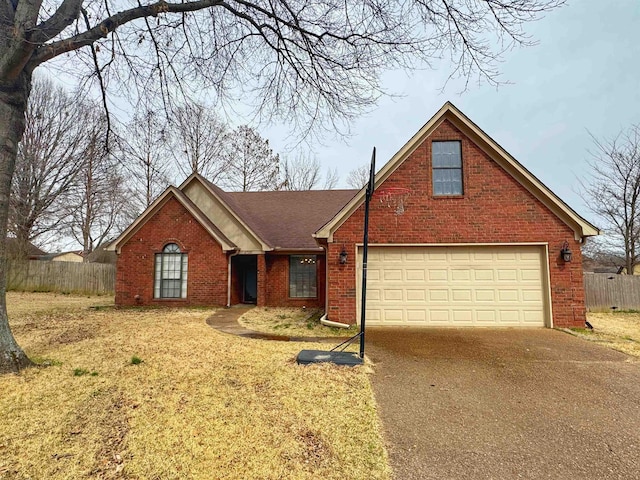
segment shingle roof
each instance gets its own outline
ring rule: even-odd
[[[6,241],[6,252],[7,256],[13,256],[17,255],[19,251],[19,247],[17,239],[12,237],[8,237]],[[23,253],[27,256],[37,256],[44,255],[47,253],[42,250],[31,243],[26,244],[26,251]]]
[[[354,197],[358,190],[312,190],[308,191],[234,192],[223,192],[222,198],[247,224],[266,243],[275,249],[315,249],[319,248],[312,235],[331,218]]]

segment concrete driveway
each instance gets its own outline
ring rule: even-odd
[[[513,478],[592,479],[640,479],[640,363],[637,359],[557,331],[546,329],[389,329],[367,328],[367,355],[375,362],[374,391],[379,405],[395,479],[509,479]]]

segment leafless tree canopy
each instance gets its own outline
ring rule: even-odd
[[[125,185],[125,176],[121,173],[122,168],[111,153],[106,148],[106,120],[102,111],[95,108],[85,111],[84,124],[86,147],[83,151],[81,168],[75,184],[61,200],[61,209],[66,213],[64,233],[68,233],[72,237],[81,245],[85,258],[113,235],[120,232],[135,217],[129,194]]]
[[[240,126],[226,136],[226,163],[227,167],[222,181],[223,185],[231,190],[240,191],[275,190],[278,186],[280,157],[272,151],[267,140],[263,139],[256,131],[247,126]]]
[[[15,174],[13,178],[10,200],[10,229],[16,238],[19,250],[24,251],[29,241],[36,241],[59,227],[66,217],[60,200],[73,188],[84,161],[83,154],[88,147],[84,121],[87,109],[70,94],[60,87],[55,87],[51,81],[38,78],[35,82],[26,113],[26,129],[18,150]]]
[[[640,125],[634,125],[611,140],[599,140],[592,135],[595,147],[590,164],[590,175],[583,183],[583,193],[587,206],[602,220],[607,236],[597,243],[600,248],[609,253],[617,253],[624,257],[626,272],[632,274],[640,258]]]
[[[366,185],[369,180],[369,169],[370,167],[365,164],[349,172],[347,179],[347,182],[349,186],[355,189],[359,189]]]
[[[310,190],[317,186],[321,179],[320,163],[317,158],[300,154],[291,160],[287,158],[282,161],[280,166],[281,178],[279,187],[283,190],[299,191]]]
[[[224,149],[224,141],[228,131],[227,125],[220,120],[207,106],[189,101],[173,109],[171,126],[172,130],[171,142],[173,143],[172,154],[175,158],[178,169],[185,177],[193,173],[199,173],[215,183],[226,168]]]
[[[119,137],[117,154],[121,165],[127,174],[129,195],[135,209],[140,213],[145,210],[168,185],[173,175],[170,157],[168,136],[170,131],[164,116],[149,109],[145,109],[137,113],[132,120],[124,127],[124,131]]]

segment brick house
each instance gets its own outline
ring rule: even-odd
[[[492,326],[582,326],[586,322],[580,246],[588,236],[598,235],[599,231],[568,206],[455,107],[448,102],[375,174],[376,195],[371,202],[367,294],[367,323],[373,325]],[[230,305],[253,302],[260,306],[312,306],[325,308],[324,323],[354,324],[359,317],[362,231],[365,190],[286,192],[225,192],[195,173],[179,187],[170,187],[109,247],[117,251],[116,305]],[[562,258],[563,247],[573,252],[570,262]]]

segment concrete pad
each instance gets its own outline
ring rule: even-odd
[[[513,478],[612,479],[640,478],[640,363],[637,359],[561,332],[548,329],[409,329],[367,328],[366,352],[375,364],[374,386],[396,479],[509,479]]]

